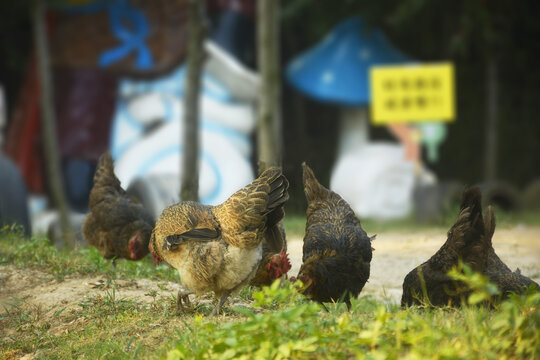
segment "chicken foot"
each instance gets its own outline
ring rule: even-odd
[[[191,303],[188,296],[194,293],[190,291],[182,288],[180,288],[178,292],[177,299],[177,311],[185,312],[186,307],[191,307]]]
[[[212,313],[212,316],[216,316],[220,314],[222,307],[231,292],[230,290],[229,290],[222,294],[222,295],[218,303],[214,309]]]

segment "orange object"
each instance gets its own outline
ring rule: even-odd
[[[420,133],[417,129],[412,126],[405,124],[395,124],[391,125],[387,125],[388,130],[404,145],[405,149],[405,158],[410,161],[419,162],[421,161],[420,140]]]

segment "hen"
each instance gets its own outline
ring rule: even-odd
[[[137,260],[147,255],[149,242],[154,223],[152,216],[139,204],[132,201],[120,185],[120,182],[114,174],[113,163],[110,153],[106,152],[100,157],[94,179],[94,184],[90,194],[89,203],[90,212],[85,218],[82,229],[83,234],[89,244],[97,248],[102,256],[107,259],[112,259],[123,258]]]
[[[228,296],[249,282],[255,274],[262,258],[262,244],[264,239],[272,236],[278,232],[277,223],[283,215],[283,205],[288,199],[288,181],[278,168],[270,168],[264,172],[254,181],[238,191],[223,203],[217,206],[208,206],[188,201],[178,203],[165,209],[158,220],[151,239],[150,250],[155,257],[166,262],[178,270],[181,282],[188,292],[178,291],[178,307],[190,292],[200,294],[213,291],[219,301],[212,314],[218,315]]]
[[[470,290],[464,284],[456,282],[448,276],[447,272],[457,265],[460,260],[476,272],[486,275],[492,283],[497,285],[503,298],[508,296],[512,292],[519,293],[533,283],[540,288],[535,282],[519,273],[519,271],[513,272],[504,264],[496,254],[492,246],[492,238],[495,228],[495,220],[493,211],[490,206],[482,218],[481,191],[475,186],[464,191],[457,221],[449,230],[445,244],[430,259],[413,270],[405,277],[403,285],[402,306],[408,306],[427,302],[435,306],[454,305],[458,306],[470,294]]]
[[[303,248],[303,263],[299,271],[298,278],[305,284],[304,293],[320,303],[343,300],[350,310],[350,296],[357,297],[369,278],[372,253],[371,240],[361,226],[360,222],[346,201],[334,192],[323,187],[317,180],[309,167],[303,162],[303,176],[304,190],[307,201],[307,220]]]
[[[285,232],[281,223],[281,221],[274,226],[272,226],[272,230],[267,232],[262,245],[262,260],[259,265],[255,275],[249,284],[260,287],[271,285],[275,280],[286,276],[291,267],[291,264],[287,254],[287,246]],[[283,210],[274,213],[275,220],[269,220],[271,224],[283,218],[284,214]]]

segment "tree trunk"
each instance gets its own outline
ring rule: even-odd
[[[67,201],[65,196],[60,164],[60,156],[59,152],[56,128],[56,120],[54,107],[53,88],[49,53],[45,20],[45,7],[42,0],[34,0],[32,8],[32,14],[34,26],[34,35],[37,53],[38,73],[40,85],[41,115],[42,130],[47,171],[48,182],[54,203],[59,212],[61,227],[65,246],[69,248],[73,248],[74,243],[73,239],[74,235],[70,224]]]
[[[282,147],[281,134],[280,80],[279,61],[279,0],[258,0],[257,5],[257,58],[258,68],[262,79],[258,102],[258,122],[257,131],[259,166],[259,173],[272,166],[281,166],[281,151]]]
[[[497,67],[497,61],[492,57],[487,58],[486,77],[486,92],[487,96],[486,103],[486,115],[485,132],[486,136],[485,147],[485,164],[484,175],[485,181],[491,182],[496,180],[497,172],[497,162],[498,132],[497,126],[498,104],[498,90]]]
[[[202,0],[189,0],[189,6],[188,29],[189,36],[187,58],[187,70],[185,80],[185,94],[184,105],[185,109],[184,118],[184,135],[183,139],[184,149],[183,154],[180,199],[183,201],[198,201],[199,168],[199,96],[201,85],[201,74],[204,60],[203,41],[205,33],[205,29]]]

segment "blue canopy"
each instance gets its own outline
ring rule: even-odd
[[[316,99],[327,102],[335,102],[345,105],[356,106],[369,104],[370,100],[369,79],[369,70],[372,65],[394,64],[412,61],[391,44],[379,29],[367,29],[363,20],[355,16],[340,23],[316,46],[292,60],[287,67],[286,74],[289,82],[302,92]]]

